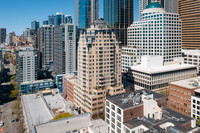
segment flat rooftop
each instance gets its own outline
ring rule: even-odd
[[[30,94],[32,95],[28,95],[22,96],[22,99],[23,103],[22,103],[24,106],[25,111],[28,122],[29,128],[31,128],[31,126],[40,124],[46,122],[47,122],[53,119],[53,117],[50,112],[47,108],[41,97],[39,96],[35,97],[37,96],[34,94]]]
[[[134,119],[125,123],[124,124],[130,129],[132,129],[141,125],[143,125],[148,128],[150,130],[145,132],[148,133],[151,131],[157,131],[159,133],[165,133],[166,131],[161,128],[160,129],[160,125],[164,124],[168,122],[174,124],[174,127],[180,129],[178,130],[189,131],[193,128],[186,129],[186,128],[182,126],[191,122],[192,118],[189,117],[172,110],[168,108],[163,110],[163,116],[161,120],[156,120],[150,119],[143,117],[142,117],[138,119]]]
[[[196,68],[196,66],[187,64],[180,64],[182,65],[176,64],[170,64],[172,65],[167,65],[158,67],[148,68],[143,68],[142,65],[132,66],[131,69],[132,71],[136,71],[148,74],[152,74],[161,73],[173,71],[188,69],[192,68]]]
[[[195,50],[187,49],[182,49],[182,52],[186,54],[195,55],[199,55],[200,57],[200,50],[194,49]]]
[[[196,77],[198,78],[193,78],[181,80],[173,82],[170,82],[170,84],[185,88],[189,89],[193,89],[200,88],[200,77]],[[194,86],[194,82],[195,80],[196,84]]]
[[[131,100],[127,103],[123,103],[122,100],[122,98],[126,98],[131,94],[129,93],[123,93],[125,94],[121,94],[113,96],[107,97],[107,100],[111,102],[122,109],[125,109],[123,110],[130,108],[143,105],[143,103],[138,104],[134,105],[133,104],[133,100]],[[166,97],[167,96],[165,96],[161,94],[157,93],[147,90],[139,90],[135,93],[140,93],[140,94],[144,91],[148,93],[150,93],[154,95],[154,98],[155,100]]]
[[[85,128],[90,126],[91,118],[89,113],[86,113],[86,114],[70,117],[59,120],[46,123],[41,124],[36,126],[35,127],[37,133],[66,133],[68,131],[73,132],[71,131],[77,130],[81,130],[79,129]]]
[[[32,81],[22,82],[21,85],[29,84],[40,83],[53,81],[52,82],[54,81],[51,79],[43,79],[45,80],[40,80]]]

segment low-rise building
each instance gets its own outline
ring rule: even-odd
[[[186,49],[182,49],[182,53],[184,58],[184,62],[185,64],[189,64],[197,66],[198,71],[198,75],[200,72],[200,50],[196,50]]]
[[[196,89],[195,91],[194,89],[195,94],[191,96],[191,117],[196,118],[194,119],[198,119],[200,116],[200,89]]]
[[[108,126],[104,121],[100,119],[96,120],[92,120],[91,118],[91,114],[89,113],[78,115],[78,114],[74,109],[72,102],[64,100],[60,93],[59,94],[59,89],[54,89],[50,90],[46,90],[35,94],[26,95],[22,96],[22,106],[24,118],[24,124],[26,128],[25,132],[30,133],[28,132],[35,133],[67,133],[73,133],[82,132],[84,131],[90,133],[95,133],[99,132],[106,133],[108,132]],[[75,115],[73,116],[59,120],[52,120],[56,117],[55,116],[63,112]]]
[[[170,108],[177,111],[189,116],[191,116],[191,96],[195,94],[195,90],[200,88],[199,84],[200,82],[200,77],[196,77],[198,78],[191,78],[183,80],[173,82],[169,83],[169,108]]]
[[[196,125],[196,121],[193,119],[187,116],[172,110],[166,107],[167,105],[166,97],[160,94],[153,92],[145,90],[141,90],[134,93],[127,93],[114,96],[110,97],[107,98],[106,103],[105,116],[105,120],[109,125],[109,129],[108,129],[110,133],[115,133],[119,132],[124,133],[153,133],[151,132],[158,133],[162,133],[171,132],[175,133],[182,132],[186,133],[187,132],[197,131]]]
[[[127,81],[131,87],[132,89],[134,86],[134,89],[142,89],[140,88],[152,90],[159,91],[166,89],[168,89],[168,83],[171,82],[189,78],[198,76],[197,75],[197,70],[196,66],[187,64],[181,64],[183,63],[176,61],[179,63],[163,64],[163,62],[162,57],[155,57],[157,56],[151,57],[147,56],[143,56],[141,60],[141,65],[134,66],[130,68],[129,72],[127,74]]]
[[[74,74],[67,74],[63,75],[63,93],[65,98],[73,103],[74,103],[74,86],[76,79],[77,81],[77,76],[74,72]]]
[[[24,82],[20,83],[20,87],[19,85],[20,91],[20,95],[27,94],[31,94],[36,93],[40,91],[45,90],[48,88],[54,88],[54,84],[52,79],[45,79],[43,80],[32,81]]]
[[[91,118],[91,114],[87,113],[85,114],[79,115],[55,121],[45,123],[35,126],[35,129],[37,133],[108,133],[108,124],[103,121],[102,119],[92,120]]]
[[[170,108],[182,113],[186,115],[191,116],[191,96],[195,94],[195,90],[200,88],[199,84],[200,82],[200,77],[196,77],[198,78],[191,78],[183,80],[173,82],[169,83],[169,106]]]

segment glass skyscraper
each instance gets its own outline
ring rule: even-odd
[[[92,23],[96,20],[98,19],[99,15],[99,0],[75,0],[75,24],[80,28],[89,28]]]
[[[70,15],[66,15],[65,18],[64,22],[67,23],[72,23],[72,16]]]
[[[64,15],[60,12],[56,13],[56,15],[54,17],[54,25],[57,26],[61,24],[62,23],[64,23]]]
[[[134,0],[104,0],[104,20],[108,22],[108,24],[110,27],[118,32],[118,37],[119,39],[122,43],[122,45],[127,45],[127,27],[131,25],[133,23],[134,19]]]
[[[31,24],[31,30],[37,31],[38,27],[39,29],[40,22],[36,21],[33,21]]]
[[[54,17],[56,16],[52,15],[49,15],[48,18],[48,24],[53,25],[54,25]]]

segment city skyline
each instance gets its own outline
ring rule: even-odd
[[[7,18],[0,21],[0,27],[6,28],[8,33],[12,31],[13,31],[17,34],[15,35],[19,35],[23,34],[23,32],[27,27],[31,28],[31,22],[34,21],[39,21],[41,26],[43,21],[48,19],[48,15],[54,15],[58,12],[61,12],[66,15],[71,15],[73,19],[73,24],[74,22],[74,6],[67,6],[70,5],[74,5],[74,0],[67,1],[61,0],[49,0],[48,3],[44,1],[35,0],[34,3],[30,1],[25,0],[15,1],[11,0],[9,1],[1,1],[1,4],[4,5],[0,10],[0,14],[1,18]],[[134,5],[134,21],[140,20],[139,19],[139,1],[135,0]],[[103,0],[100,0],[99,3],[100,7],[99,8],[99,17],[103,18]],[[14,3],[10,4],[11,1]],[[14,13],[16,15],[13,15],[13,11]],[[12,16],[13,17],[8,17],[8,16]]]

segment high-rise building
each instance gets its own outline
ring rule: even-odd
[[[54,17],[54,25],[57,26],[63,23],[64,23],[64,15],[60,12],[56,13],[56,15]]]
[[[133,23],[134,19],[134,0],[104,0],[104,20],[108,22],[109,27],[117,31],[118,33],[118,37],[120,42],[121,40],[122,45],[127,45],[127,30],[128,26],[129,26]]]
[[[162,56],[164,60],[164,62],[169,62],[173,61],[175,57],[181,57],[181,20],[179,19],[179,15],[176,13],[168,13],[164,10],[160,4],[156,3],[152,3],[147,6],[147,7],[142,13],[142,17],[141,21],[135,22],[128,28],[128,46],[134,47],[142,49],[142,54],[144,55],[157,56]]]
[[[75,24],[80,28],[89,28],[92,23],[99,18],[99,0],[75,0]]]
[[[69,24],[61,24],[61,25],[54,28],[55,29],[54,32],[54,63],[53,68],[55,73],[58,74],[64,74],[64,73],[68,74],[73,72],[76,71],[76,56],[77,38],[77,27],[73,24],[67,23]]]
[[[35,31],[36,32],[40,26],[40,22],[36,21],[32,21],[34,22],[31,22],[31,30]]]
[[[72,23],[72,16],[70,15],[66,15],[64,21],[64,23]]]
[[[48,20],[44,20],[46,21],[43,21],[43,25],[48,25]]]
[[[123,86],[121,80],[121,48],[115,32],[107,27],[107,23],[101,20],[96,20],[93,25],[85,31],[80,34],[80,37],[78,49],[78,79],[75,83],[74,88],[74,104],[80,107],[82,112],[90,112],[94,114],[103,113],[104,109],[105,96],[119,94],[124,92]]]
[[[180,18],[182,21],[182,46],[183,48],[196,49],[200,49],[200,25],[199,21],[200,11],[200,1],[198,0],[178,0],[178,13],[180,14]]]
[[[48,18],[48,24],[53,25],[54,25],[54,20],[55,16],[53,15],[49,15]]]
[[[139,5],[140,11],[139,9],[140,13],[140,19],[143,17],[141,16],[144,9],[146,9],[146,6],[150,4],[150,3],[154,3],[155,2],[161,4],[159,5],[163,5],[162,6],[166,11],[167,12],[173,13],[177,13],[177,0],[141,0],[139,1]]]
[[[6,37],[6,44],[8,45],[12,45],[13,43],[13,38],[15,35],[15,33],[13,32],[9,32],[7,36]]]
[[[23,35],[23,39],[24,41],[28,41],[28,37],[32,35],[32,32],[30,28],[26,28],[26,30],[24,30]]]
[[[47,70],[51,68],[51,64],[53,63],[53,55],[54,33],[54,25],[44,25],[38,30],[39,32],[39,45],[40,59],[40,63],[43,70]]]
[[[38,51],[31,47],[26,47],[19,49],[17,52],[16,58],[17,62],[16,68],[17,70],[17,82],[20,83],[22,82],[33,81],[37,80],[37,72],[38,66],[37,68],[38,60]]]
[[[6,39],[6,28],[0,28],[0,44],[3,43],[5,43]]]

